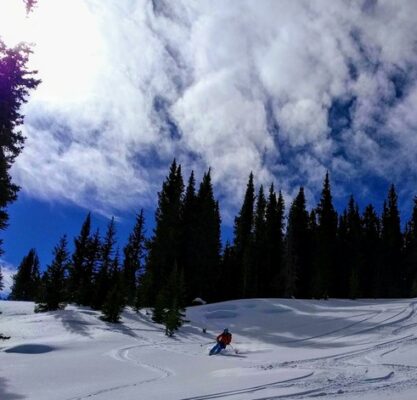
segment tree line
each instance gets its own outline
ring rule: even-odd
[[[345,209],[339,216],[333,204],[329,174],[325,176],[320,198],[316,207],[308,211],[303,186],[299,190],[287,212],[283,196],[271,184],[266,194],[262,184],[256,192],[253,174],[250,174],[241,208],[235,219],[233,241],[222,246],[219,202],[214,197],[210,168],[197,186],[193,171],[185,185],[180,165],[174,160],[158,194],[158,203],[155,215],[155,227],[150,238],[146,237],[143,209],[137,216],[135,224],[121,255],[116,245],[116,229],[114,219],[110,221],[103,237],[98,230],[92,230],[90,213],[83,224],[80,233],[74,240],[74,252],[69,254],[65,235],[55,247],[53,260],[42,275],[35,249],[31,249],[23,259],[15,276],[10,298],[17,300],[35,300],[39,311],[56,309],[68,302],[91,307],[102,311],[108,321],[117,321],[124,306],[153,308],[153,320],[166,324],[168,333],[172,333],[183,321],[182,309],[196,298],[211,302],[250,297],[343,298],[370,298],[407,297],[417,295],[417,197],[411,218],[402,231],[395,186],[390,187],[380,217],[372,205],[367,205],[362,214],[352,195]]]

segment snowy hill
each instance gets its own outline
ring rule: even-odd
[[[315,397],[330,399],[380,399],[413,400],[417,398],[417,318],[414,300],[372,301],[342,301],[268,300],[258,299],[236,301],[193,307],[186,312],[190,323],[184,326],[173,339],[167,338],[160,326],[153,324],[148,316],[127,310],[123,315],[122,324],[112,325],[99,320],[99,313],[89,309],[70,306],[64,311],[42,314],[33,314],[33,303],[0,301],[0,332],[12,336],[11,340],[0,342],[0,400],[30,399],[35,400],[134,400],[168,399],[175,400],[308,398]],[[220,355],[211,357],[207,355],[216,335],[227,326],[233,334],[233,346]],[[202,331],[203,327],[208,329],[206,335]]]

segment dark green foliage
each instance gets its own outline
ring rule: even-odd
[[[282,275],[283,287],[283,296],[288,297],[296,296],[303,297],[309,297],[311,294],[311,258],[309,253],[310,245],[309,216],[306,207],[306,202],[303,188],[301,187],[298,194],[294,200],[290,208],[288,220],[288,225],[286,237],[286,253],[285,264]]]
[[[382,249],[380,220],[372,205],[368,205],[365,209],[362,219],[362,244],[361,248],[363,260],[362,270],[360,276],[360,284],[361,292],[364,297],[379,297],[382,290],[381,272],[382,260]]]
[[[184,274],[175,266],[169,278],[165,294],[166,308],[164,311],[164,317],[163,322],[165,326],[165,331],[166,335],[170,336],[174,335],[174,331],[178,330],[184,322],[185,289],[184,284]]]
[[[127,245],[123,249],[124,256],[123,265],[123,274],[124,288],[126,296],[126,301],[128,305],[134,305],[137,288],[137,283],[138,275],[141,270],[142,264],[142,260],[144,256],[145,246],[145,222],[143,208],[138,215],[137,214],[135,225],[132,232],[129,237]]]
[[[382,260],[381,279],[381,291],[380,296],[385,297],[397,297],[402,295],[403,291],[405,276],[402,266],[401,253],[403,241],[401,230],[399,213],[397,203],[397,195],[393,184],[389,189],[387,201],[384,204],[382,216],[382,229],[381,233],[383,258]]]
[[[169,175],[163,183],[161,192],[158,195],[158,207],[155,214],[156,224],[153,237],[149,243],[149,250],[147,262],[147,266],[145,274],[151,274],[152,278],[147,281],[152,285],[149,291],[149,303],[154,305],[158,289],[165,286],[172,267],[180,259],[181,227],[181,217],[183,193],[184,189],[181,167],[174,160],[170,168]]]
[[[214,199],[213,189],[211,181],[211,173],[210,169],[204,176],[199,188],[196,199],[196,235],[193,240],[195,247],[195,252],[196,256],[194,260],[191,285],[188,291],[193,298],[198,297],[202,298],[208,301],[216,300],[217,293],[215,288],[218,286],[220,275],[220,253],[221,249],[220,226],[221,222],[220,219],[218,203]]]
[[[66,299],[65,286],[65,277],[69,262],[69,254],[67,248],[67,239],[64,235],[54,250],[54,258],[50,266],[49,265],[42,278],[42,289],[39,300],[34,310],[38,312],[52,311],[64,308],[64,303]]]
[[[409,222],[407,223],[405,235],[404,258],[404,271],[406,279],[405,280],[406,285],[404,289],[405,293],[413,297],[417,297],[417,197],[415,197],[414,202],[412,214]]]
[[[14,282],[11,289],[10,299],[13,300],[32,301],[36,300],[39,293],[40,283],[39,260],[35,249],[31,249],[27,255],[23,259],[19,266],[16,274],[13,278]]]
[[[189,178],[181,210],[181,219],[182,223],[180,247],[180,254],[179,261],[183,268],[185,277],[186,285],[189,289],[187,293],[187,302],[191,302],[196,296],[193,289],[196,286],[195,283],[197,273],[195,267],[196,263],[199,258],[198,248],[199,236],[198,206],[197,201],[197,197],[195,187],[195,181],[194,172],[192,171]]]
[[[255,192],[253,177],[251,172],[246,189],[244,200],[242,206],[238,215],[235,219],[234,230],[234,251],[236,259],[235,264],[237,268],[241,268],[241,272],[237,270],[235,271],[236,283],[238,286],[238,296],[245,296],[249,294],[250,282],[250,276],[252,256],[252,239],[254,220]]]
[[[92,307],[96,309],[101,309],[108,296],[111,286],[112,288],[111,275],[111,269],[114,264],[114,259],[115,233],[116,235],[114,219],[113,217],[108,225],[106,234],[101,245],[98,269],[95,275],[94,282],[94,292],[93,296]]]
[[[123,276],[120,270],[119,265],[119,260],[118,251],[117,251],[110,269],[109,274],[109,288],[105,298],[105,300],[101,308],[103,314],[102,319],[108,322],[115,323],[119,323],[121,314],[125,306],[125,300]]]
[[[24,142],[24,137],[19,129],[23,123],[24,117],[21,111],[22,107],[27,100],[30,91],[36,88],[40,82],[35,78],[36,72],[28,70],[27,66],[31,52],[30,46],[24,43],[22,43],[12,48],[8,48],[0,38],[0,154],[0,230],[4,230],[7,225],[8,217],[6,207],[17,198],[18,186],[13,184],[9,171],[15,160],[22,150]]]
[[[251,266],[248,270],[248,283],[246,289],[247,296],[252,297],[257,297],[262,295],[267,267],[267,258],[265,257],[267,253],[268,247],[266,235],[267,234],[266,213],[267,202],[264,193],[263,186],[261,185],[258,192],[256,203],[254,218],[254,227],[251,253],[253,258],[251,261]]]
[[[2,291],[4,289],[3,276],[1,268],[1,265],[0,268],[0,291]]]
[[[336,264],[336,241],[338,217],[333,205],[330,185],[329,174],[326,173],[320,200],[316,210],[317,216],[316,241],[315,245],[314,260],[313,296],[319,298],[327,298],[334,295],[335,286]]]
[[[282,292],[282,284],[281,279],[284,262],[284,224],[285,206],[283,197],[280,191],[277,199],[273,185],[271,185],[266,209],[266,223],[265,242],[266,242],[264,258],[265,258],[265,270],[261,280],[260,296],[273,297],[278,297]]]
[[[84,287],[91,281],[92,277],[88,263],[89,253],[92,239],[90,235],[91,227],[91,215],[89,212],[82,226],[79,236],[74,239],[74,245],[75,249],[72,257],[72,261],[69,267],[68,289],[69,301],[84,305],[88,305],[90,304],[85,304],[82,298],[85,293],[86,288]]]

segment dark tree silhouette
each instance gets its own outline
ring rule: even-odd
[[[66,236],[63,236],[53,252],[54,256],[52,263],[48,267],[43,276],[40,298],[35,308],[35,311],[40,312],[51,311],[61,309],[64,307],[64,303],[66,299],[65,286],[65,280],[69,262],[69,254],[67,248],[67,240]]]
[[[39,293],[40,283],[40,273],[39,260],[35,249],[31,249],[27,255],[23,259],[18,268],[17,272],[13,278],[14,282],[11,289],[10,299],[14,300],[31,301],[36,300]]]

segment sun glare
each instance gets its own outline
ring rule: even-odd
[[[42,0],[31,15],[26,16],[23,1],[11,0],[0,0],[0,35],[9,46],[14,45],[21,41],[34,43],[34,51],[30,67],[38,70],[42,83],[34,94],[34,98],[56,102],[66,102],[79,101],[90,96],[96,81],[98,72],[102,63],[103,43],[95,16],[90,10],[85,0]]]

